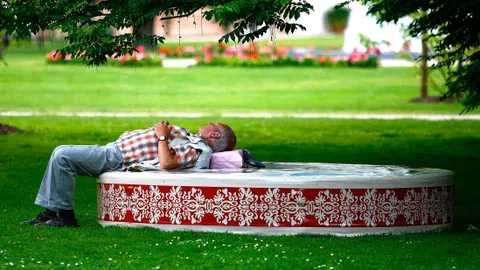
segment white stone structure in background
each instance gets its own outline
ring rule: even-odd
[[[367,16],[368,7],[356,3],[350,4],[351,11],[347,28],[345,32],[345,37],[343,51],[347,53],[350,53],[356,49],[361,52],[367,50],[360,42],[360,33],[366,36],[371,40],[376,42],[389,41],[390,45],[383,44],[379,45],[379,48],[382,53],[387,52],[397,52],[401,51],[405,41],[404,34],[402,30],[403,26],[407,27],[412,20],[408,17],[405,17],[396,24],[391,23],[381,26],[376,23],[376,19],[372,16]],[[412,52],[421,53],[421,40],[418,38],[410,38],[410,51]]]

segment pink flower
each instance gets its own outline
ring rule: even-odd
[[[211,52],[212,44],[208,43],[210,44],[206,44],[203,49],[204,54],[210,53]]]
[[[313,59],[314,57],[314,55],[310,54],[308,54],[308,53],[304,55],[304,58],[307,59]]]
[[[144,45],[140,45],[136,48],[139,53],[141,53],[145,51],[145,46]]]
[[[297,61],[302,61],[303,60],[303,56],[299,54],[296,54],[295,57]]]
[[[265,54],[270,53],[272,52],[272,48],[268,47],[263,47],[259,49],[259,51],[261,54]]]
[[[68,53],[66,53],[65,58],[66,61],[70,61],[72,57],[72,54]]]
[[[247,56],[246,55],[242,53],[238,53],[237,57],[238,57],[243,60],[247,59]]]
[[[141,60],[145,58],[146,58],[146,54],[142,52],[138,53],[134,53],[134,57],[136,57],[136,60]]]
[[[129,56],[130,57],[127,53],[127,55],[122,55],[119,57],[117,59],[124,62],[124,61],[129,60]]]
[[[235,53],[236,52],[241,51],[241,47],[239,46],[231,46],[227,48],[226,51],[231,53]]]
[[[196,49],[192,46],[189,46],[185,47],[184,51],[188,53],[194,52],[195,50]]]
[[[356,62],[361,60],[363,54],[356,52],[353,53],[346,59],[351,62]]]
[[[53,51],[49,53],[48,52],[46,56],[50,61],[54,62],[58,61],[62,56],[60,52],[56,53],[55,49],[54,51]]]

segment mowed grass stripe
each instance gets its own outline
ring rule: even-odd
[[[240,112],[248,111],[257,112],[327,112],[358,113],[362,112],[389,113],[441,113],[458,114],[462,109],[461,104],[414,104],[407,102],[412,98],[419,96],[419,78],[415,68],[345,69],[311,68],[236,68],[204,67],[184,69],[142,68],[123,68],[103,66],[98,68],[65,65],[55,66],[45,64],[43,56],[33,55],[36,65],[30,66],[31,60],[21,53],[11,52],[9,56],[9,67],[0,67],[0,92],[2,99],[0,110],[6,111],[17,110],[28,110],[54,112],[59,111],[146,111],[150,112],[167,111],[210,112],[215,113],[227,111]],[[435,91],[431,90],[431,95],[439,95]]]

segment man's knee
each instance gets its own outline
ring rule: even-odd
[[[68,145],[62,145],[58,146],[53,150],[52,155],[54,155],[59,151],[68,147]]]
[[[64,163],[68,160],[71,154],[71,148],[67,145],[63,145],[56,147],[53,153],[52,159],[57,162]]]

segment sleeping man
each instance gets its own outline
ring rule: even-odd
[[[36,199],[35,204],[44,207],[45,211],[30,220],[21,223],[27,225],[58,227],[79,227],[74,214],[74,199],[75,179],[76,175],[88,176],[97,178],[101,173],[118,170],[125,170],[143,162],[158,160],[158,166],[162,169],[166,170],[192,168],[209,168],[211,152],[231,151],[236,145],[236,137],[232,129],[223,123],[211,124],[199,128],[198,134],[190,133],[188,129],[170,125],[168,121],[161,121],[152,127],[144,130],[137,130],[123,133],[116,141],[103,146],[94,145],[88,146],[63,145],[56,148],[51,156]]]

